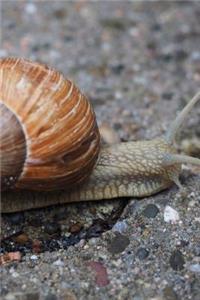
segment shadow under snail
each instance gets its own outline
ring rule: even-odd
[[[100,146],[100,136],[94,112],[88,100],[71,81],[64,78],[62,74],[42,64],[19,58],[2,58],[0,62],[0,103],[1,117],[0,121],[1,157],[1,180],[2,190],[7,190],[2,195],[1,212],[12,212],[48,206],[54,204],[78,201],[107,199],[121,197],[136,197],[140,198],[154,194],[169,187],[175,182],[181,189],[179,178],[182,163],[187,163],[200,165],[200,159],[184,155],[178,154],[173,144],[178,130],[192,108],[200,99],[200,91],[195,95],[172,123],[164,136],[152,140],[121,143],[109,146]]]

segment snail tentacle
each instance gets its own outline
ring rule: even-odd
[[[170,127],[165,136],[166,141],[170,144],[173,144],[174,141],[177,133],[180,129],[183,123],[190,112],[195,104],[200,100],[200,90],[188,103],[184,108],[177,116],[176,118],[172,123]]]
[[[164,159],[163,164],[167,166],[169,166],[175,164],[181,164],[179,163],[183,164],[186,163],[195,165],[200,166],[200,159],[198,159],[198,158],[186,155],[178,154],[170,154],[166,156],[166,159]]]

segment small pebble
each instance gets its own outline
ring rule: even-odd
[[[24,214],[20,212],[21,213],[14,213],[9,215],[8,217],[8,221],[13,225],[17,225],[24,222]]]
[[[29,219],[31,220],[28,220],[28,224],[31,226],[36,227],[41,227],[43,224],[40,216],[36,216]]]
[[[109,281],[106,267],[101,263],[96,261],[90,261],[88,264],[89,267],[94,271],[95,271],[95,281],[97,285],[97,286],[101,287],[105,286],[109,284]]]
[[[38,256],[37,255],[33,255],[29,258],[32,260],[37,260],[38,258]]]
[[[150,218],[155,218],[156,216],[159,212],[159,210],[157,206],[153,204],[148,204],[145,209],[144,209],[142,213],[145,217]]]
[[[35,4],[31,3],[27,3],[25,7],[25,12],[28,14],[32,14],[36,13],[37,9]]]
[[[21,245],[25,245],[29,240],[29,238],[27,234],[23,233],[13,238],[15,242],[16,242]]]
[[[25,292],[27,293],[21,292],[15,292],[13,293],[11,292],[7,294],[4,298],[6,300],[30,300],[28,299],[33,300],[39,300],[40,298],[40,296],[38,292]]]
[[[196,273],[200,273],[200,264],[193,264],[189,266],[188,269],[192,272]]]
[[[149,253],[149,251],[147,249],[143,248],[139,248],[136,253],[136,256],[141,260],[142,260],[148,257]]]
[[[164,300],[178,300],[177,294],[175,292],[171,286],[166,286],[163,290],[163,292]]]
[[[61,19],[66,17],[67,13],[68,12],[64,9],[56,9],[53,14],[54,17],[60,20]]]
[[[54,263],[53,261],[53,265],[58,266],[64,266],[64,262],[60,259],[56,260]]]
[[[94,237],[99,237],[99,235],[110,228],[110,227],[107,221],[105,221],[101,219],[97,219],[96,221],[95,219],[93,223],[87,231],[86,238],[88,239]]]
[[[186,59],[188,57],[188,53],[184,50],[182,49],[178,49],[174,51],[174,56],[177,61],[181,61]]]
[[[33,253],[40,253],[42,250],[42,242],[39,240],[36,239],[32,241],[32,247]]]
[[[80,232],[83,227],[83,226],[84,225],[79,222],[76,223],[71,225],[69,229],[69,232],[73,234]]]
[[[171,100],[173,97],[174,93],[172,92],[165,92],[162,94],[162,98],[164,98],[166,100]]]
[[[18,263],[21,259],[21,253],[18,251],[14,252],[11,252],[0,255],[0,265],[3,265],[14,261],[18,261]]]
[[[170,223],[175,224],[180,220],[179,213],[174,209],[170,206],[167,205],[164,210],[164,221]]]
[[[113,65],[111,68],[111,69],[113,73],[118,75],[121,74],[122,70],[123,71],[125,67],[125,65],[120,63],[120,64]]]
[[[175,270],[177,271],[178,270],[182,270],[184,267],[185,262],[182,252],[179,250],[175,250],[171,255],[169,262],[171,267]]]
[[[49,223],[45,225],[44,230],[44,231],[50,235],[52,235],[56,233],[59,233],[60,231],[60,225],[58,223],[52,222],[53,223]]]
[[[62,291],[62,299],[65,300],[78,300],[75,294],[69,289],[65,289],[63,290]]]
[[[13,272],[12,273],[12,277],[16,278],[19,277],[19,273],[15,271]]]
[[[192,300],[199,300],[200,283],[198,276],[197,275],[196,278],[194,278],[194,279],[191,286],[191,290]]]
[[[117,254],[123,252],[129,244],[130,242],[129,238],[127,236],[123,235],[118,232],[116,232],[116,236],[111,240],[108,246],[108,251],[113,254]]]
[[[0,57],[4,57],[8,55],[7,51],[5,49],[1,49],[0,47]]]
[[[121,233],[125,231],[126,231],[127,227],[127,223],[125,220],[123,221],[116,222],[112,229],[112,231],[116,231]]]
[[[200,59],[200,51],[193,51],[190,56],[193,61],[199,61]]]
[[[58,299],[56,295],[51,293],[47,294],[49,295],[45,295],[47,296],[43,299],[46,300],[57,300]]]
[[[193,252],[195,256],[200,256],[200,244],[195,244],[193,248]]]

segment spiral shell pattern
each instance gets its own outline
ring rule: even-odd
[[[21,156],[24,160],[14,186],[9,179],[13,177],[13,175],[5,171],[7,178],[7,188],[14,188],[40,190],[71,189],[83,182],[90,175],[98,157],[100,140],[100,137],[94,112],[88,100],[70,80],[65,79],[63,75],[55,70],[50,68],[43,64],[29,61],[25,59],[13,58],[0,59],[0,104],[5,106],[6,110],[11,112],[20,124],[25,139],[20,140],[25,144],[21,148],[25,149],[25,155]],[[11,118],[6,118],[6,114],[1,113],[1,123],[6,125],[13,134],[16,127]],[[6,140],[10,141],[9,152],[16,156],[15,145],[18,141],[9,140],[10,134],[6,132]],[[6,167],[6,151],[2,150],[1,157],[3,168]],[[1,149],[7,148],[2,144]],[[5,137],[1,140],[4,144]],[[18,140],[19,134],[15,136]]]

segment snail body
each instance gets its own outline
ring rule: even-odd
[[[190,101],[172,124],[165,136],[149,141],[143,141],[122,143],[110,146],[101,146],[99,133],[94,112],[88,100],[71,81],[67,80],[58,72],[42,64],[16,58],[6,58],[0,60],[0,69],[1,149],[1,181],[2,189],[6,190],[2,195],[2,212],[10,212],[41,207],[59,203],[89,200],[96,200],[120,197],[142,197],[151,195],[167,188],[174,182],[180,187],[179,177],[182,163],[190,163],[200,165],[200,159],[178,154],[173,144],[177,132],[191,109],[200,98],[200,92]],[[17,190],[14,195],[12,189]]]

